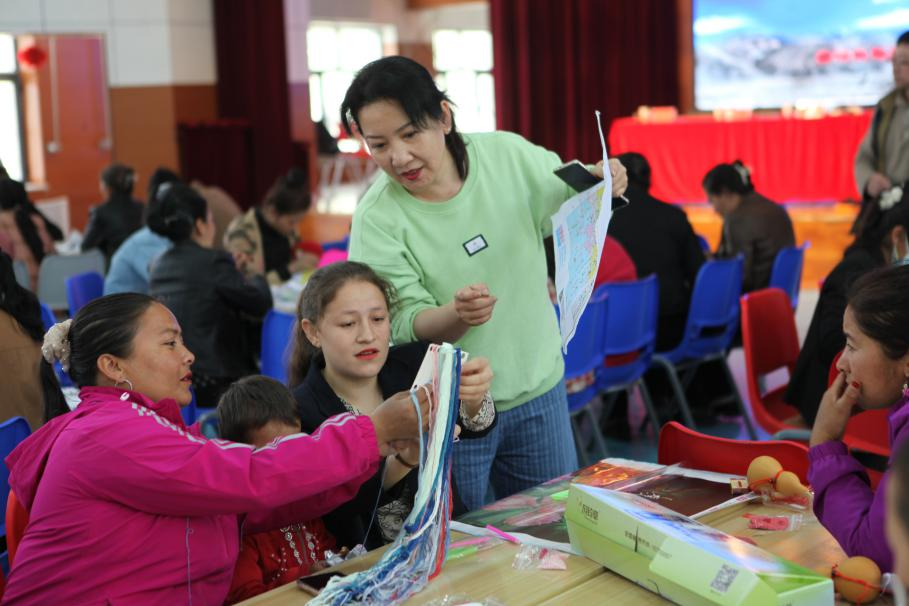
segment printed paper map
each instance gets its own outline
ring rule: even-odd
[[[563,353],[567,352],[567,345],[574,335],[579,320],[592,293],[612,211],[612,178],[609,170],[605,142],[600,124],[600,138],[603,150],[604,180],[598,185],[578,194],[566,201],[552,217],[555,260],[555,285],[559,310],[559,319]],[[600,121],[600,115],[597,111],[598,126]]]

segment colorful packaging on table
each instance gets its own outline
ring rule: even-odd
[[[716,529],[711,528],[635,494],[576,485],[571,485],[566,515],[572,547],[586,556],[667,599],[686,605],[819,605],[833,604],[833,585],[831,579],[778,557]]]

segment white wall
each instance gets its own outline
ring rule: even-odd
[[[108,76],[110,86],[137,86],[187,84],[210,84],[216,82],[216,71],[213,18],[211,0],[0,0],[0,31],[15,33],[49,34],[82,33],[102,34],[106,41]]]

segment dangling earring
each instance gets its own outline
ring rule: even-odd
[[[115,384],[117,387],[120,383],[124,383],[129,386],[128,387],[129,392],[134,390],[133,385],[129,379],[125,378],[118,380]]]
[[[906,377],[902,389],[902,394],[904,399],[909,399],[909,377]]]

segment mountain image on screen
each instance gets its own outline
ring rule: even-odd
[[[904,31],[909,30],[909,0],[851,0],[847,2],[772,0],[745,2],[738,0],[694,0],[695,104],[700,111],[720,108],[833,107],[874,104],[893,87],[891,60],[896,39]]]

